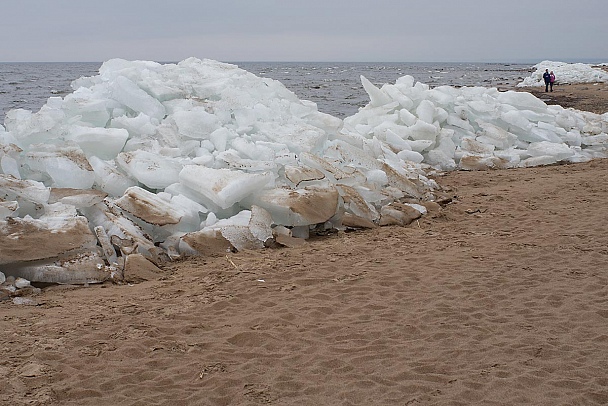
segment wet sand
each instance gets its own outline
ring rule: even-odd
[[[608,159],[579,164],[479,172],[455,172],[436,178],[453,201],[406,227],[386,227],[365,231],[340,233],[312,239],[302,247],[248,251],[169,264],[154,278],[137,284],[46,287],[34,300],[37,305],[16,305],[7,300],[0,302],[0,405],[552,405],[608,405]],[[607,102],[607,92],[577,93],[579,99]]]

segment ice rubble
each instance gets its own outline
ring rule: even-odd
[[[546,69],[555,73],[556,77],[556,83],[561,84],[594,83],[608,82],[608,72],[602,69],[588,64],[578,63],[569,63],[550,61],[543,61],[533,66],[534,71],[520,83],[516,86],[522,87],[533,86],[544,86],[544,81],[542,76]],[[606,65],[601,63],[599,66]]]
[[[430,87],[407,76],[379,88],[361,77],[371,103],[343,121],[318,111],[314,103],[302,101],[277,81],[258,77],[235,66],[215,61],[191,58],[175,64],[113,59],[102,64],[98,76],[77,79],[73,84],[74,92],[64,98],[52,97],[38,113],[17,109],[8,113],[0,137],[0,238],[12,244],[0,244],[0,273],[45,282],[75,283],[94,282],[118,275],[130,256],[143,255],[155,264],[185,255],[202,255],[214,250],[260,248],[273,239],[295,245],[295,239],[308,237],[311,229],[405,224],[422,215],[436,194],[437,185],[427,177],[428,171],[542,165],[561,161],[578,162],[606,156],[608,117],[549,105],[527,93],[481,88]],[[43,242],[50,239],[57,242],[53,248]]]

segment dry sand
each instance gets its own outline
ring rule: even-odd
[[[580,110],[593,112],[598,114],[602,114],[608,112],[608,83],[588,83],[590,84],[560,85],[555,85],[552,92],[545,92],[544,87],[525,88],[527,89],[517,88],[513,89],[519,91],[525,90],[533,94],[550,105],[555,104],[560,105],[565,108],[576,108]]]
[[[132,285],[58,286],[45,288],[34,306],[16,305],[8,301],[0,302],[0,405],[570,405],[608,405],[608,159],[588,163],[512,170],[451,173],[437,179],[454,198],[452,203],[405,228],[393,227],[318,237],[301,247],[237,253],[176,263],[164,268],[162,278]],[[606,103],[606,92],[591,95]]]

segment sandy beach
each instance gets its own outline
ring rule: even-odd
[[[450,173],[436,178],[446,194],[445,204],[407,227],[386,227],[314,237],[302,246],[231,253],[168,264],[160,273],[143,272],[139,283],[46,287],[27,305],[16,305],[10,300],[0,301],[0,405],[548,405],[608,405],[608,209],[608,158],[585,163],[521,169]],[[552,104],[602,113],[608,111],[607,85],[558,85],[552,93],[527,89]]]

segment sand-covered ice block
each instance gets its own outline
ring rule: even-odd
[[[200,255],[210,248],[203,249],[198,248],[204,241],[208,241],[210,247],[223,246],[223,241],[228,241],[233,248],[239,251],[247,249],[259,249],[265,247],[265,242],[273,237],[271,226],[272,224],[272,219],[270,215],[266,210],[254,205],[251,210],[243,210],[232,217],[220,220],[211,225],[204,228],[200,231],[181,236],[180,249],[185,255]]]
[[[334,159],[330,156],[322,157],[314,154],[302,153],[299,157],[301,163],[313,169],[316,169],[327,177],[335,182],[345,183],[360,182],[364,180],[365,176],[361,171],[350,166],[338,166],[340,161]],[[374,168],[379,166],[377,162],[374,162]]]
[[[321,180],[325,178],[325,174],[321,170],[304,165],[295,166],[293,165],[285,165],[283,169],[284,169],[284,174],[286,179],[293,183],[293,185],[297,187],[300,183],[310,181],[314,181]]]
[[[379,224],[382,226],[395,225],[406,226],[423,215],[418,209],[406,204],[398,203],[395,202],[381,207]]]
[[[251,209],[251,217],[248,225],[251,233],[257,240],[264,243],[268,240],[273,237],[273,232],[271,227],[272,223],[272,218],[269,212],[259,206],[253,205]]]
[[[155,245],[156,242],[151,232],[158,230],[147,225],[145,229],[130,218],[124,215],[121,209],[112,202],[111,199],[106,199],[101,203],[82,210],[91,223],[92,227],[102,226],[111,240],[113,245],[126,253],[138,252],[142,254],[151,261],[157,264],[168,260],[167,254],[160,248]]]
[[[90,207],[102,201],[108,194],[99,190],[91,189],[58,188],[51,188],[48,203],[51,204],[59,202],[67,205],[71,205],[78,208]]]
[[[506,168],[510,167],[510,160],[508,159],[493,155],[482,155],[465,153],[460,159],[458,163],[458,167],[463,170],[484,170],[491,169]]]
[[[0,267],[7,264],[28,262],[55,258],[88,252],[96,250],[97,240],[89,227],[88,220],[84,216],[68,217],[51,217],[36,219],[27,216],[23,218],[12,218],[0,222],[0,263]]]
[[[351,214],[357,218],[363,219],[367,222],[373,223],[378,221],[379,213],[373,205],[366,201],[364,197],[359,192],[357,189],[346,185],[337,185],[336,187],[343,202],[343,207],[346,212]]]
[[[9,175],[4,175],[0,174],[0,194],[5,198],[9,200],[19,200],[26,201],[38,204],[45,204],[48,202],[50,194],[50,189],[46,187],[43,183],[33,180],[25,180],[17,179]]]
[[[461,150],[466,152],[470,154],[483,155],[492,155],[495,148],[494,144],[489,144],[481,142],[479,140],[471,138],[464,138],[461,142]]]
[[[18,213],[19,205],[20,204],[16,201],[4,201],[0,200],[0,221],[4,220],[8,217],[16,217]]]
[[[180,254],[184,256],[213,256],[224,255],[232,250],[232,244],[227,239],[223,237],[219,229],[203,228],[201,230],[184,234],[180,237],[177,248]]]
[[[215,169],[197,165],[186,165],[179,174],[179,182],[191,190],[205,197],[222,209],[226,209],[250,195],[272,185],[274,180],[274,176],[271,172],[261,173],[248,173],[241,171],[225,169]]]
[[[37,265],[24,265],[17,267],[12,267],[6,270],[7,275],[18,276],[33,282],[43,283],[64,284],[74,285],[100,283],[113,278],[118,273],[114,270],[105,266],[102,259],[98,256],[89,254],[74,259],[70,262],[65,262]]]
[[[163,199],[158,195],[136,186],[126,190],[124,195],[115,201],[115,204],[123,210],[129,213],[135,217],[149,224],[160,226],[179,223],[184,214],[181,210],[174,208],[170,201],[169,202]]]
[[[330,184],[323,186],[310,186],[298,189],[280,188],[265,190],[257,194],[254,200],[255,204],[267,210],[271,215],[274,223],[285,226],[303,226],[316,224],[325,222],[335,215],[338,209],[339,197],[337,188]]]
[[[388,185],[411,197],[420,198],[424,193],[427,188],[427,186],[421,182],[418,175],[414,173],[411,174],[407,172],[405,168],[395,162],[387,161],[388,162],[382,163],[380,169],[387,175]]]

